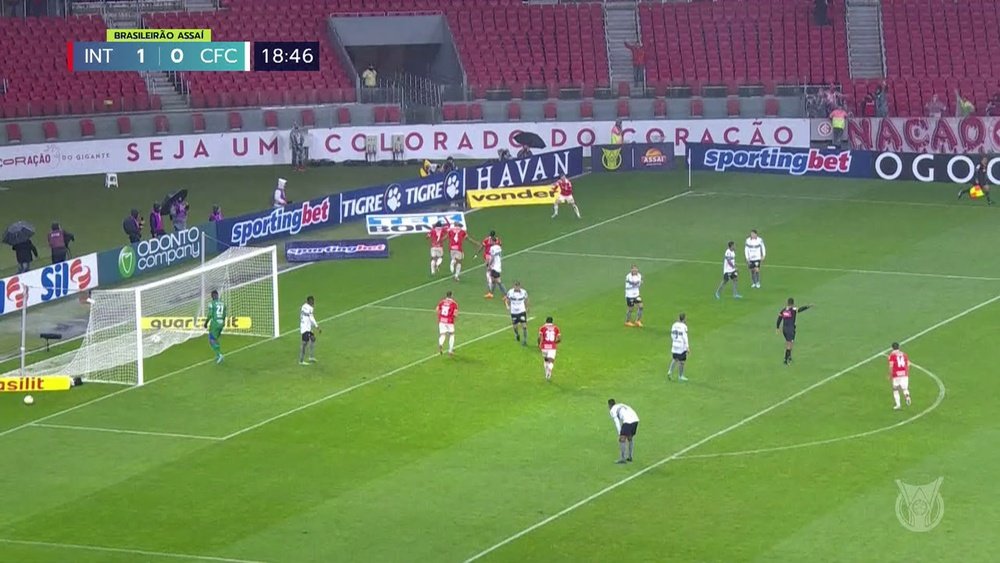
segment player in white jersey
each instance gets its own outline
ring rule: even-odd
[[[745,256],[751,275],[751,288],[760,288],[760,267],[766,256],[766,250],[763,239],[759,237],[756,229],[753,229],[745,242]]]
[[[738,299],[742,297],[738,292],[738,283],[737,285],[738,272],[736,264],[736,254],[734,249],[735,241],[729,241],[724,255],[723,270],[723,279],[715,293],[715,298],[720,300],[720,292],[727,283],[732,282],[732,291],[733,297]]]
[[[527,346],[527,333],[528,293],[522,287],[520,281],[515,281],[512,288],[505,293],[504,300],[507,309],[511,317],[512,325],[516,340],[520,341],[523,346]],[[521,332],[517,331],[519,326],[521,327]]]
[[[309,362],[316,362],[315,353],[315,332],[322,332],[314,316],[314,297],[309,295],[300,310],[300,332],[301,336],[300,357],[299,361],[300,365],[308,365]],[[307,349],[309,354],[308,363],[306,360],[306,355]]]
[[[639,419],[636,412],[629,405],[616,403],[615,399],[609,399],[608,404],[610,415],[615,424],[619,438],[620,458],[616,463],[623,464],[633,461],[634,440],[637,430]]]
[[[672,377],[672,371],[676,363],[679,368],[679,372],[678,381],[688,381],[684,374],[686,362],[689,351],[688,328],[686,324],[686,313],[680,313],[678,320],[671,326],[671,347],[672,359],[668,368],[667,377],[669,381]]]
[[[643,309],[642,300],[640,294],[640,288],[642,284],[642,276],[636,265],[633,264],[630,271],[626,276],[625,281],[625,297],[627,309],[625,323],[625,327],[643,327],[642,321]],[[636,320],[633,324],[631,320],[633,311],[636,311]]]
[[[489,254],[489,262],[488,267],[490,279],[489,284],[488,295],[492,295],[495,287],[499,289],[502,295],[506,295],[507,291],[502,282],[502,248],[498,240],[490,247]]]

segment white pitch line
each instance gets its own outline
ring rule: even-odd
[[[436,313],[435,309],[410,307],[373,305],[369,308],[383,310],[428,313]],[[458,316],[478,316],[504,318],[509,318],[509,315],[494,313],[460,311]]]
[[[42,541],[21,540],[5,538],[0,538],[0,543],[28,546],[91,551],[107,553],[114,553],[173,559],[179,559],[225,563],[267,563],[262,561],[212,556],[198,555],[127,548],[63,543]]]
[[[52,424],[46,423],[34,423],[32,427],[71,430],[121,434],[145,436],[155,436],[188,439],[211,441],[222,441],[221,437],[165,432],[147,431],[109,428],[84,426]]]
[[[0,432],[0,437],[16,432],[39,422],[43,422],[137,389],[147,387],[152,384],[212,363],[216,360],[210,358],[184,367],[146,382],[145,386],[131,386],[90,400]],[[619,220],[676,200],[692,193],[691,191],[685,191],[588,226],[583,227],[541,243],[507,254],[508,258],[532,251],[542,247]],[[377,305],[451,279],[451,277],[442,277],[344,311],[320,320],[321,324],[356,313],[374,305]],[[225,355],[230,356],[248,350],[272,341],[274,339],[263,339],[230,351]],[[298,333],[298,328],[281,333],[279,338]],[[483,263],[464,270],[467,272],[483,268]],[[290,268],[279,273],[286,273],[298,268]],[[301,265],[304,267],[310,263]]]
[[[372,378],[335,392],[305,404],[299,406],[224,436],[221,440],[228,440],[262,427],[266,425],[325,402],[387,378],[409,369],[437,358],[441,358],[441,354],[432,354]],[[509,330],[509,327],[503,327],[457,345],[456,349],[469,345]],[[529,317],[529,321],[535,317]]]
[[[938,394],[934,402],[925,409],[910,417],[894,424],[867,431],[839,437],[788,445],[747,450],[702,454],[695,454],[682,456],[677,459],[707,459],[725,457],[745,456],[798,449],[830,444],[863,438],[896,429],[914,422],[936,409],[945,400],[946,388],[942,380],[934,373],[916,364],[911,362],[912,366],[924,372],[934,380],[938,387]]]
[[[540,521],[512,535],[465,560],[465,563],[475,561],[578,509],[653,470],[683,457],[689,452],[715,439],[725,435],[838,378],[876,359],[884,357],[890,349],[886,349],[876,353],[785,398],[714,433],[707,436],[616,482]],[[1000,300],[999,294],[933,325],[901,341],[901,345],[908,343]]]
[[[776,194],[732,192],[699,191],[699,194],[707,196],[722,196],[745,197],[767,199],[779,199],[844,203],[873,204],[890,205],[896,207],[900,206],[929,207],[955,209],[986,209],[986,205],[980,206],[925,202],[919,202],[900,200],[876,200],[860,198],[843,198]]]
[[[918,272],[823,267],[772,264],[767,262],[763,267],[768,268],[824,272],[856,274],[930,278],[977,281],[1000,281],[1000,277],[989,277],[952,274],[942,274]],[[611,259],[627,261],[639,261],[713,265],[718,265],[718,261],[694,259],[660,257],[632,256],[568,252],[536,250],[534,254],[602,259]]]

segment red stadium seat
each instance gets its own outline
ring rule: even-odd
[[[583,100],[580,104],[580,115],[581,119],[593,119],[593,103],[589,100]]]
[[[230,131],[242,131],[243,127],[243,121],[241,113],[233,111],[228,113],[227,122],[228,120],[228,126]]]
[[[126,136],[131,135],[132,131],[132,125],[131,118],[127,116],[121,116],[116,120],[119,133],[120,136]]]
[[[278,128],[278,118],[277,113],[273,110],[265,110],[263,113],[263,117],[265,128],[270,130],[274,130]]]
[[[630,87],[629,83],[625,82],[619,82],[617,88],[617,93],[618,97],[622,98],[626,98],[630,96]]]
[[[386,106],[375,106],[373,109],[373,119],[374,123],[379,124],[385,123],[387,120],[387,110]]]
[[[616,113],[618,118],[628,118],[630,114],[630,107],[629,100],[625,99],[621,100],[618,100]]]
[[[555,120],[557,117],[557,107],[556,103],[552,102],[545,102],[543,109],[544,118],[547,120]]]
[[[392,105],[387,107],[386,118],[388,123],[401,123],[401,111],[400,107],[396,105]]]
[[[86,138],[93,138],[96,134],[96,129],[93,120],[89,119],[83,119],[79,121],[81,137]]]
[[[157,134],[166,134],[170,133],[170,124],[169,120],[166,116],[161,114],[154,117],[154,127]]]
[[[452,122],[457,120],[457,114],[456,105],[452,104],[443,104],[442,109],[442,120],[448,122]]]
[[[728,97],[726,103],[727,113],[729,117],[737,117],[741,115],[740,99],[733,97]]]
[[[661,118],[667,117],[667,104],[665,99],[661,98],[655,98],[653,106],[654,117]]]
[[[481,121],[484,119],[483,110],[483,106],[478,103],[474,103],[469,105],[469,119],[473,121]]]
[[[777,99],[773,97],[766,97],[765,100],[765,117],[777,117],[779,114],[779,103]]]
[[[515,102],[510,102],[507,107],[507,116],[509,121],[520,121],[521,117],[521,108],[519,103]]]
[[[195,113],[191,115],[192,119],[192,125],[194,133],[201,133],[205,132],[206,128],[206,122],[203,114],[199,113]]]
[[[455,108],[456,114],[456,120],[461,121],[468,121],[469,117],[469,110],[468,105],[464,104],[456,104]]]
[[[704,105],[701,99],[693,98],[690,103],[691,111],[691,117],[702,117],[704,113]]]
[[[22,139],[22,135],[21,130],[19,124],[15,123],[8,123],[5,128],[6,130],[7,142],[10,144],[17,144],[21,143]]]
[[[308,128],[316,126],[315,112],[311,109],[303,109],[300,113],[300,121],[301,125]]]
[[[343,125],[349,125],[352,123],[352,119],[350,110],[346,107],[340,107],[337,111],[337,116],[338,124]]]
[[[58,129],[55,123],[51,121],[47,121],[42,123],[42,128],[45,141],[53,141],[58,140],[59,136]]]

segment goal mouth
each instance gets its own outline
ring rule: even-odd
[[[275,246],[263,247],[234,247],[190,270],[134,287],[93,291],[90,296],[92,303],[86,332],[79,348],[26,366],[23,374],[32,376],[54,374],[72,376],[90,382],[142,385],[144,381],[144,360],[185,342],[208,334],[207,309],[212,293],[216,291],[227,312],[221,326],[223,334],[275,339],[280,336],[277,281],[277,251]],[[22,375],[21,369],[3,375]]]

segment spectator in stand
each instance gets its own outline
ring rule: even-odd
[[[362,72],[361,76],[363,84],[366,88],[375,88],[377,85],[377,71],[375,68],[374,64],[369,64],[369,66]]]
[[[141,239],[141,233],[143,225],[143,221],[137,209],[132,209],[127,217],[123,221],[123,230],[128,237],[130,243],[138,243]]]
[[[862,106],[862,115],[869,118],[874,117],[876,113],[875,108],[875,100],[873,94],[869,91],[865,96]]]
[[[995,117],[1000,115],[1000,93],[995,93],[991,99],[990,99],[986,109],[986,115]]]
[[[154,202],[151,212],[149,216],[151,237],[154,238],[161,236],[165,234],[164,221],[163,223],[161,204],[157,202]]]
[[[58,222],[53,222],[48,237],[48,243],[50,248],[52,265],[66,260],[70,249],[68,244],[76,239],[74,235],[62,229]]]
[[[457,167],[455,163],[454,158],[449,156],[446,160],[443,165],[440,165],[439,172],[446,174],[452,171],[456,170]]]
[[[935,93],[930,101],[926,104],[925,109],[927,116],[933,118],[941,118],[947,108],[943,101],[940,99],[939,95]]]
[[[956,101],[956,117],[967,117],[975,113],[975,107],[971,100],[962,96],[959,90],[955,89]]]
[[[836,107],[830,114],[830,118],[833,135],[833,143],[831,148],[840,149],[842,143],[847,120],[848,114],[843,107]]]
[[[171,212],[171,219],[176,233],[186,229],[186,223],[188,212],[190,207],[188,203],[185,199],[180,199],[174,203]]]
[[[220,222],[224,219],[221,209],[220,205],[216,204],[212,205],[212,210],[208,220],[211,222]]]
[[[517,154],[517,159],[527,158],[532,156],[532,150],[527,146],[522,146]]]
[[[38,250],[29,238],[12,246],[18,266],[17,273],[23,273],[31,270],[31,262],[38,257]]]
[[[634,70],[634,83],[641,85],[644,83],[645,58],[646,58],[645,48],[639,40],[634,43],[630,43],[626,41],[625,45],[631,52]]]
[[[888,99],[889,89],[886,81],[883,81],[876,90],[874,95],[875,101],[875,109],[877,117],[888,117],[889,109],[889,103]]]

